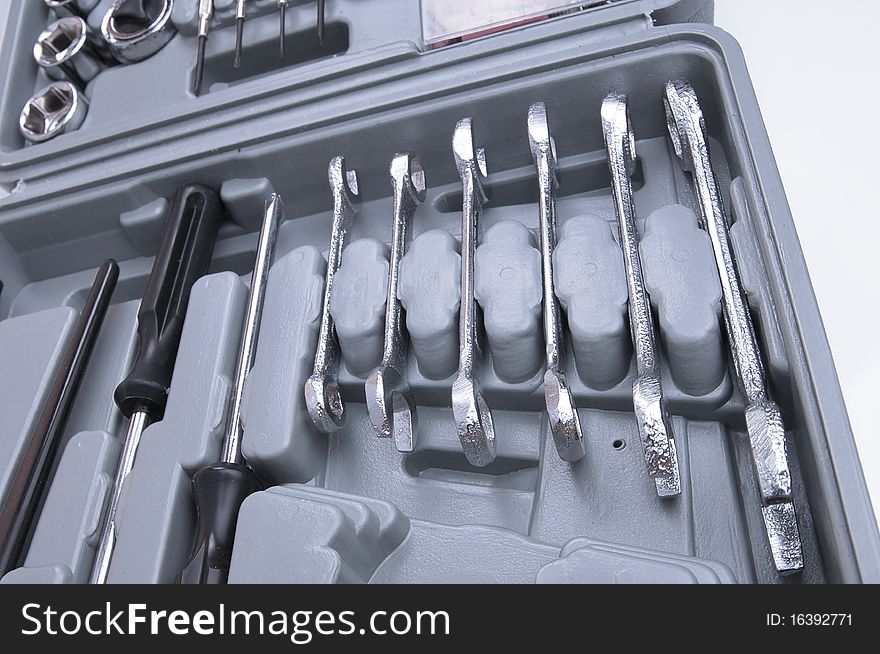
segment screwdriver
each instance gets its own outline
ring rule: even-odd
[[[205,52],[210,28],[210,24],[213,14],[214,9],[213,0],[199,0],[199,7],[198,40],[197,63],[196,71],[193,86],[193,92],[196,96],[200,95],[203,77],[205,61]]]
[[[279,224],[283,214],[283,205],[279,195],[273,194],[267,201],[257,249],[231,395],[229,399],[221,462],[203,468],[194,475],[192,485],[197,514],[196,544],[191,558],[179,575],[178,582],[189,584],[225,584],[228,578],[239,508],[247,497],[261,488],[262,484],[252,469],[244,465],[241,449],[241,404],[246,378],[252,367],[258,339],[266,286]]]
[[[280,60],[284,60],[285,58],[286,23],[286,10],[289,4],[289,0],[277,0],[279,11],[280,28],[279,37],[279,56]]]
[[[246,11],[245,10],[245,0],[237,0],[236,9],[236,36],[234,54],[234,69],[240,69],[243,35],[243,31]]]
[[[120,410],[130,421],[107,508],[103,519],[100,540],[89,583],[102,584],[106,582],[116,540],[116,515],[125,478],[132,469],[141,435],[149,424],[162,420],[192,285],[207,272],[223,213],[219,195],[212,189],[198,185],[188,185],[178,191],[167,218],[163,238],[149,277],[137,316],[138,349],[135,361],[128,375],[116,388],[114,398]]]
[[[325,17],[325,0],[317,0],[317,40],[319,49],[323,48]]]
[[[28,546],[36,525],[36,517],[42,504],[49,477],[55,462],[70,412],[117,283],[119,270],[117,263],[111,259],[104,262],[99,269],[79,316],[58,371],[55,375],[49,391],[0,511],[0,533],[2,540],[0,555],[0,576],[23,565]]]

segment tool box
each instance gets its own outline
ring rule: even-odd
[[[489,583],[848,583],[880,581],[880,540],[818,307],[742,54],[734,38],[712,25],[712,1],[628,0],[565,3],[520,22],[502,20],[476,35],[436,22],[437,1],[327,0],[324,46],[314,44],[315,3],[294,1],[287,10],[287,58],[279,64],[277,1],[249,1],[241,68],[234,69],[235,1],[216,0],[201,96],[192,93],[198,23],[196,0],[175,0],[171,19],[178,33],[151,58],[102,70],[83,89],[88,109],[79,126],[43,143],[26,143],[18,126],[22,106],[49,81],[33,61],[33,41],[53,18],[43,2],[8,3],[0,59],[0,497],[6,493],[98,266],[109,257],[120,262],[119,283],[69,418],[59,456],[24,562],[3,583],[82,583],[88,581],[127,423],[112,399],[137,350],[136,316],[175,190],[193,182],[218,189],[226,209],[208,274],[193,285],[163,419],[147,427],[120,499],[109,582],[174,583],[193,549],[196,525],[190,477],[219,456],[263,205],[273,190],[284,199],[285,212],[268,281],[257,349],[242,401],[243,457],[266,485],[240,506],[229,583]],[[773,560],[722,313],[720,284],[692,182],[677,162],[664,114],[663,89],[668,80],[687,80],[699,95],[739,273],[773,396],[782,411],[803,560],[801,571],[781,576]],[[627,95],[639,157],[632,180],[642,263],[662,359],[662,384],[677,449],[681,495],[662,499],[647,472],[632,402],[636,368],[627,314],[627,290],[599,109],[609,91]],[[486,157],[488,194],[477,239],[475,286],[482,313],[480,383],[494,415],[497,457],[479,467],[465,457],[453,417],[451,395],[458,362],[463,191],[452,149],[453,129],[466,116]],[[411,344],[405,374],[419,412],[414,451],[399,453],[392,439],[377,439],[365,404],[365,379],[381,358],[392,229],[391,161],[400,151],[416,152],[424,168],[427,198],[416,209],[398,280]],[[563,363],[583,431],[585,457],[572,463],[558,457],[545,410],[538,191],[526,124],[530,104],[544,101],[558,157],[556,291],[563,309]],[[332,310],[342,354],[338,381],[347,416],[343,429],[327,437],[312,425],[302,390],[315,364],[333,207],[327,165],[338,154],[357,175],[359,200],[334,285]],[[109,2],[83,0],[91,27],[98,29]]]

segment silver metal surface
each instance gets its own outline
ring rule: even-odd
[[[724,317],[736,375],[746,406],[745,414],[747,430],[758,483],[764,506],[763,514],[775,563],[780,573],[793,572],[803,568],[803,557],[793,501],[784,427],[779,407],[768,395],[766,377],[749,311],[741,287],[729,240],[727,221],[724,211],[719,187],[711,165],[704,118],[696,93],[687,82],[673,81],[666,83],[664,101],[669,131],[675,151],[685,170],[692,174],[703,226],[709,234],[721,282]]]
[[[631,125],[626,97],[618,94],[611,94],[604,99],[601,108],[601,120],[612,184],[612,191],[627,279],[630,329],[635,352],[637,376],[633,384],[633,401],[637,424],[649,475],[654,478],[659,497],[667,497],[680,495],[680,478],[673,433],[666,409],[661,384],[661,373],[650,301],[643,277],[631,177],[635,169],[636,155],[635,139]]]
[[[562,460],[572,462],[579,460],[586,455],[583,435],[575,404],[562,367],[562,360],[564,344],[560,310],[554,287],[552,255],[556,245],[556,205],[555,190],[557,186],[555,144],[550,134],[545,103],[539,102],[530,106],[527,121],[529,144],[535,164],[539,187],[539,206],[540,240],[542,261],[543,305],[543,323],[546,359],[546,371],[544,375],[544,388],[545,402],[550,426],[557,452]]]
[[[277,0],[279,12],[279,60],[285,60],[286,31],[286,12],[289,5],[289,0]]]
[[[236,0],[236,36],[234,50],[234,56],[233,65],[235,69],[240,68],[243,39],[243,32],[246,15],[246,0]]]
[[[102,584],[106,583],[116,541],[116,517],[125,480],[133,467],[140,440],[143,432],[150,423],[150,418],[148,412],[140,411],[133,414],[130,421],[119,463],[111,491],[109,502],[103,515],[102,527],[90,578],[90,584]]]
[[[68,80],[83,89],[87,83],[106,67],[93,46],[90,38],[89,29],[85,21],[79,17],[71,16],[55,20],[39,35],[33,47],[34,59],[50,78],[58,80]]]
[[[480,355],[480,313],[474,294],[474,262],[479,220],[483,205],[488,199],[484,182],[487,175],[485,150],[475,147],[471,118],[464,118],[457,123],[453,137],[453,150],[455,162],[462,182],[463,198],[461,245],[461,299],[459,329],[460,356],[458,373],[452,387],[452,408],[463,450],[469,462],[474,466],[483,467],[491,463],[496,458],[496,441],[492,413],[483,396],[477,373]]]
[[[222,462],[237,464],[242,462],[241,446],[242,442],[241,415],[242,399],[247,376],[252,368],[258,342],[265,292],[273,256],[278,228],[283,216],[283,204],[279,194],[272,194],[266,204],[262,226],[259,236],[244,322],[243,324],[233,385],[228,404],[226,429],[222,449]]]
[[[44,0],[46,5],[53,10],[56,16],[60,17],[77,16],[75,17],[87,18],[88,12],[82,10],[76,0]]]
[[[305,383],[305,399],[309,414],[318,431],[329,434],[339,430],[345,422],[345,409],[337,381],[340,352],[333,319],[329,310],[335,276],[341,262],[342,250],[356,210],[355,204],[358,199],[358,186],[356,173],[346,169],[344,157],[336,156],[330,161],[328,176],[334,199],[333,218],[320,329],[313,373]]]
[[[201,38],[207,38],[209,34],[214,10],[214,4],[213,0],[199,0],[198,15],[199,18],[197,36]]]
[[[174,2],[170,0],[164,0],[148,3],[141,0],[116,0],[106,12],[102,21],[101,33],[114,57],[123,63],[135,63],[151,56],[163,48],[177,32],[171,19]],[[213,8],[212,2],[208,0],[208,4]]]
[[[24,138],[35,143],[46,141],[60,134],[77,129],[83,121],[88,110],[88,102],[75,85],[66,81],[56,81],[41,90],[27,101],[19,117],[19,129]]]
[[[402,314],[402,305],[398,298],[399,266],[405,252],[407,227],[413,218],[418,204],[424,201],[426,193],[426,183],[424,171],[418,157],[411,153],[398,153],[391,162],[390,173],[393,189],[393,230],[384,333],[384,346],[382,362],[367,378],[365,386],[367,405],[372,424],[378,436],[384,438],[394,437],[396,448],[403,453],[414,451],[417,429],[417,414],[415,402],[405,378],[408,348]]]

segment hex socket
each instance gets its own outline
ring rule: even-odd
[[[67,80],[82,88],[107,66],[101,59],[90,39],[90,31],[85,21],[79,17],[69,16],[54,21],[38,37],[33,48],[33,56],[38,65],[54,80]]]
[[[113,56],[122,63],[135,63],[150,57],[163,48],[177,32],[171,18],[173,7],[173,0],[116,0],[107,11],[102,21],[101,33]]]
[[[80,126],[88,110],[88,102],[78,88],[68,81],[56,81],[44,88],[28,100],[20,114],[19,123],[20,132],[28,141],[37,143],[49,140],[60,134],[75,130]]]

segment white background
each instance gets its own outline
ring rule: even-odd
[[[875,510],[880,517],[880,329],[875,323],[880,321],[880,210],[880,165],[880,124],[874,122],[880,115],[880,35],[880,3],[876,0],[716,0],[716,24],[732,34],[742,46],[788,197],[828,335]]]
[[[880,277],[874,267],[880,265],[880,216],[878,212],[880,181],[880,124],[874,123],[880,104],[878,89],[880,54],[880,2],[873,0],[716,0],[716,24],[735,36],[743,48],[785,186],[830,341],[876,513],[880,516],[880,431],[874,417],[880,415],[880,330],[872,321],[880,321]],[[5,19],[10,0],[0,0],[0,27]]]

